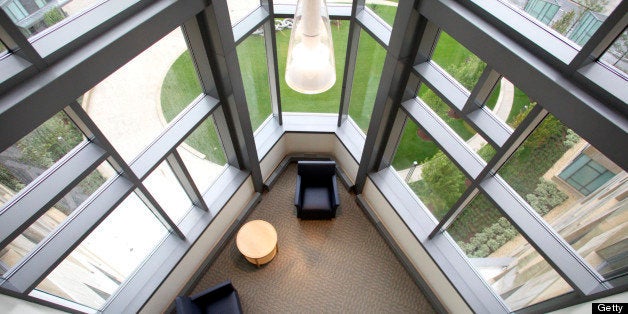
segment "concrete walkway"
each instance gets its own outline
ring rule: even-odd
[[[514,85],[505,78],[502,78],[500,84],[500,92],[494,108],[493,113],[502,121],[506,121],[511,111],[514,99]],[[409,168],[398,171],[399,176],[408,182],[408,183],[418,181],[422,179],[421,164],[414,169],[414,170],[411,176],[408,179],[408,175],[411,169]],[[467,141],[467,145],[476,152],[487,143],[478,132]]]

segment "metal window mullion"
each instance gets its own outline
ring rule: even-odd
[[[43,59],[28,40],[28,39],[12,21],[4,11],[0,9],[0,37],[8,50],[17,55],[18,55],[34,65],[39,69],[43,69],[46,65]]]
[[[5,280],[0,286],[16,292],[27,294],[33,289],[87,237],[133,190],[133,183],[119,175],[97,194],[93,195],[77,209],[73,213],[61,226],[38,245],[36,249],[14,268],[4,275]]]
[[[573,288],[585,295],[600,292],[607,289],[601,276],[590,267],[544,220],[533,209],[498,175],[488,177],[480,183],[480,187],[486,195],[503,213],[528,241]]]
[[[430,235],[430,239],[449,227],[478,193],[479,183],[483,181],[487,176],[493,176],[497,171],[519,147],[548,114],[541,106],[535,106],[522,121],[519,126],[508,140],[503,147],[497,148],[495,154],[480,173],[477,178],[471,181],[471,184],[452,207],[445,215]]]
[[[135,193],[160,222],[170,231],[174,233],[182,239],[185,239],[185,235],[179,228],[177,225],[169,216],[161,206],[142,182],[138,182],[136,185],[136,189]]]
[[[280,83],[277,52],[277,45],[274,20],[275,18],[273,0],[262,0],[261,4],[268,12],[270,17],[263,26],[264,37],[266,53],[266,62],[268,70],[268,80],[270,92],[272,114],[278,118],[279,125],[283,125],[280,87]]]
[[[166,159],[167,162],[175,176],[194,205],[205,211],[209,212],[209,209],[203,198],[186,166],[177,150],[176,149],[171,152]]]
[[[219,107],[219,101],[210,96],[205,95],[192,102],[185,111],[178,115],[162,133],[130,164],[130,167],[140,180],[144,180],[168,155],[170,152],[175,151],[180,144],[185,141],[190,134],[195,131],[197,127],[207,119],[215,109]]]
[[[358,9],[364,10],[364,1],[355,1],[352,6],[352,16],[349,27],[347,47],[345,58],[345,65],[343,74],[338,121],[339,128],[349,115],[349,108],[356,67],[357,58],[361,29],[356,20],[356,13]]]
[[[236,157],[241,168],[250,170],[255,190],[260,193],[263,189],[263,180],[257,154],[246,97],[243,84],[242,75],[238,61],[235,43],[230,27],[229,12],[226,2],[212,2],[202,13],[197,16],[196,23],[199,28],[200,39],[206,43],[206,54],[201,57],[208,59],[219,97],[221,101],[226,124],[217,123],[219,134],[229,134],[235,148]]]
[[[386,49],[387,49],[390,43],[391,37],[391,30],[390,26],[385,23],[380,17],[368,8],[363,6],[360,10],[357,10],[354,18],[357,23],[372,37],[381,45]]]
[[[575,58],[569,64],[571,70],[575,71],[580,68],[590,63],[598,60],[621,34],[626,28],[628,24],[628,2],[623,0],[608,17],[579,51]]]
[[[235,25],[233,27],[233,32],[234,40],[237,45],[244,41],[249,36],[257,29],[264,24],[269,20],[269,13],[265,7],[260,6],[245,17]]]
[[[415,36],[423,25],[416,9],[417,1],[405,1],[399,3],[393,29],[396,30],[391,35],[374,105],[363,151],[369,153],[364,153],[361,158],[355,184],[355,190],[359,194],[365,185],[368,173],[382,167],[385,163],[383,159],[390,136],[393,124],[398,124],[397,117],[401,101],[407,96],[405,90],[410,74],[410,70],[418,48],[420,37]]]
[[[467,101],[461,110],[462,113],[466,114],[478,109],[484,105],[490,96],[494,89],[501,79],[501,75],[497,72],[492,69],[488,64],[484,69],[478,81],[475,85],[469,96]]]
[[[107,156],[106,152],[96,144],[87,142],[85,143],[68,157],[59,162],[59,166],[54,168],[42,179],[37,179],[30,188],[26,188],[11,201],[6,206],[0,215],[0,248],[4,248],[11,241],[25,230],[45,212],[62,198],[97,167]]]
[[[121,156],[89,116],[77,102],[73,102],[66,110],[81,129],[85,129],[86,133],[92,135],[95,142],[99,143],[104,149],[108,151],[110,156],[109,160],[114,168],[131,182],[139,191],[138,195],[145,204],[166,227],[184,239],[183,233],[178,228],[144,186],[142,181]]]

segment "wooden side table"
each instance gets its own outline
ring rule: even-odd
[[[238,249],[248,261],[259,267],[271,261],[275,256],[278,250],[277,243],[277,233],[274,227],[269,223],[263,220],[254,220],[246,223],[241,227],[236,236],[236,245]]]

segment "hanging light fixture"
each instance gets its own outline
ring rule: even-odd
[[[317,94],[328,90],[334,85],[336,78],[335,63],[331,30],[327,8],[325,0],[298,0],[289,45],[285,78],[289,87],[298,92],[306,94]]]

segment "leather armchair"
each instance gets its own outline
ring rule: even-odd
[[[230,280],[226,281],[190,297],[186,296],[178,296],[175,301],[177,313],[242,313],[241,303],[237,292]]]
[[[297,211],[297,217],[301,219],[331,219],[335,217],[337,209],[340,203],[336,180],[334,161],[300,161],[298,164],[298,172],[295,193],[295,204]]]

